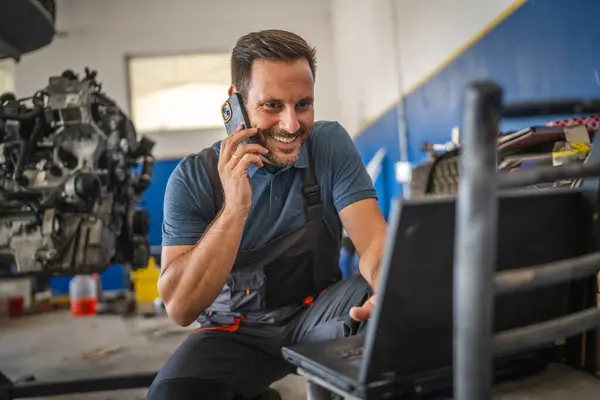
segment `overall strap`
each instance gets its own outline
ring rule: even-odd
[[[301,171],[302,191],[304,199],[305,211],[309,222],[316,221],[322,219],[323,211],[320,188],[315,175],[314,167],[310,158],[310,140],[306,142],[307,148],[308,166]],[[212,148],[206,148],[198,154],[204,166],[210,182],[213,194],[213,200],[215,207],[215,212],[219,212],[223,206],[224,201],[224,197],[222,185],[218,171],[218,156]]]
[[[215,151],[210,147],[204,149],[198,154],[204,166],[210,182],[213,194],[213,203],[215,207],[215,213],[218,214],[223,207],[224,197],[223,189],[218,170],[218,157]]]
[[[306,140],[308,162],[307,167],[302,170],[302,191],[304,198],[305,209],[307,216],[308,222],[318,221],[322,219],[323,211],[323,207],[321,199],[321,194],[319,185],[315,175],[314,168],[310,155],[310,140]]]

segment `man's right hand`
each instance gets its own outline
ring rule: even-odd
[[[170,318],[179,325],[186,326],[192,323],[215,299],[220,292],[230,273],[240,246],[246,219],[252,202],[252,189],[247,173],[248,167],[253,164],[263,167],[263,156],[268,150],[257,144],[239,144],[244,140],[257,134],[257,129],[243,129],[239,127],[221,143],[218,170],[224,191],[225,201],[224,210],[212,222],[204,232],[200,240],[194,246],[163,246],[162,269],[158,284],[159,293],[165,304]]]
[[[219,162],[218,163],[218,169],[224,191],[225,203],[224,207],[233,211],[247,215],[250,209],[252,200],[252,188],[247,173],[248,168],[251,164],[255,164],[260,167],[264,167],[264,156],[269,152],[266,148],[258,144],[249,144],[239,145],[242,141],[257,134],[258,128],[243,129],[241,124],[237,129],[221,142]]]

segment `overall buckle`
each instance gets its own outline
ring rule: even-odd
[[[310,185],[312,186],[304,187],[302,188],[305,199],[307,203],[307,206],[312,206],[316,204],[320,203],[321,199],[320,198],[320,189],[319,185]]]

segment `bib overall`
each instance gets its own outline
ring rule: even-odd
[[[198,319],[201,328],[187,338],[162,368],[149,391],[148,399],[219,399],[252,398],[267,389],[271,383],[295,371],[293,367],[281,357],[281,347],[296,343],[342,337],[361,332],[365,327],[351,320],[349,316],[350,307],[363,304],[370,295],[370,288],[360,274],[342,281],[339,265],[340,243],[331,233],[324,218],[320,190],[310,158],[307,167],[300,170],[307,223],[289,231],[259,248],[239,251],[230,274],[221,291],[211,305]],[[210,179],[214,196],[215,210],[221,210],[223,202],[223,192],[217,168],[218,157],[210,147],[199,154]]]

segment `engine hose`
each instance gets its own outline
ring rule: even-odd
[[[19,121],[23,121],[32,119],[38,116],[42,112],[43,108],[39,106],[34,106],[33,110],[26,112],[17,114],[5,113],[1,107],[0,110],[0,118],[14,120]]]
[[[42,130],[40,121],[38,119],[34,125],[33,131],[31,135],[28,140],[23,140],[22,143],[21,153],[19,155],[15,168],[13,176],[13,180],[18,184],[23,185],[26,183],[23,176],[25,163],[28,156],[32,148],[35,144],[39,135]]]
[[[22,147],[23,141],[21,140],[12,140],[12,141],[4,143],[4,150],[7,154],[13,147]]]

